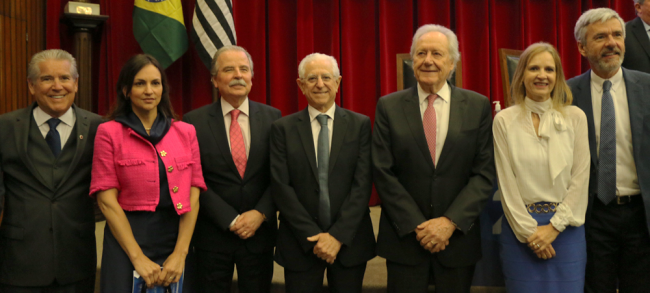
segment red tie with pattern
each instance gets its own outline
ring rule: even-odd
[[[436,147],[437,125],[437,119],[435,110],[433,104],[436,99],[439,95],[433,94],[427,97],[428,101],[428,105],[424,113],[423,120],[423,126],[428,146],[432,160],[435,166],[436,162],[435,158],[436,154]]]
[[[241,129],[239,124],[237,120],[239,115],[242,111],[235,109],[230,112],[231,116],[230,135],[231,151],[234,162],[242,179],[244,177],[247,161],[246,150]]]

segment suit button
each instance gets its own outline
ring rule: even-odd
[[[173,166],[169,166],[167,169],[167,170],[170,174],[173,170]]]
[[[177,203],[176,208],[179,210],[181,210],[183,207],[182,203]]]
[[[179,188],[176,186],[175,185],[172,189],[173,192],[176,193],[178,192]]]

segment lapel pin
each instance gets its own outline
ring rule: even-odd
[[[80,135],[79,138],[81,141],[83,139],[83,135]]]

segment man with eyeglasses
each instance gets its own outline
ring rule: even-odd
[[[315,53],[307,56],[300,62],[297,83],[309,104],[306,109],[278,120],[272,125],[271,146],[271,187],[273,198],[280,212],[280,222],[275,260],[285,268],[286,291],[290,293],[303,292],[321,292],[324,274],[326,270],[330,292],[361,292],[367,261],[375,256],[375,241],[368,206],[372,183],[370,157],[371,125],[368,117],[342,108],[334,104],[341,78],[336,60],[331,56]]]

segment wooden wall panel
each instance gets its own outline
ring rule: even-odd
[[[45,13],[45,0],[2,0],[0,6],[0,114],[26,107],[33,101],[28,89],[26,77],[27,73],[27,65],[32,55],[45,48],[45,29],[44,25]]]

